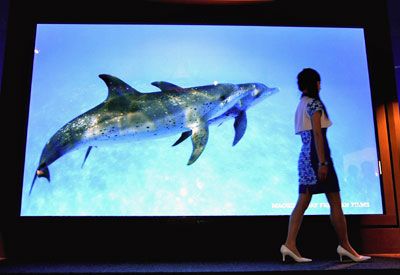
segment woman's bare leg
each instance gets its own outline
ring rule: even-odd
[[[301,256],[298,250],[297,251],[296,241],[297,237],[302,221],[304,214],[304,213],[308,207],[311,200],[312,196],[313,195],[308,192],[306,193],[300,193],[295,207],[292,212],[289,220],[288,233],[285,245],[287,247],[298,256],[300,257]]]
[[[346,219],[343,213],[341,202],[340,193],[338,192],[332,192],[330,193],[326,193],[326,196],[330,205],[330,216],[332,224],[336,232],[340,245],[345,249],[355,256],[360,256],[352,247],[349,242],[347,230],[347,226]]]

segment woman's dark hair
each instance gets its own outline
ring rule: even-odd
[[[319,73],[315,70],[311,68],[304,68],[297,76],[297,82],[299,90],[302,91],[307,90],[307,96],[313,98],[320,99],[319,97],[319,93],[317,85],[317,82],[322,80],[321,79]]]
[[[307,96],[311,98],[318,99],[321,103],[325,113],[328,118],[329,118],[327,111],[324,104],[320,98],[319,95],[319,91],[317,86],[317,82],[321,81],[321,77],[317,71],[311,68],[305,68],[298,74],[297,78],[297,82],[299,90],[302,91],[307,90],[306,94],[303,93],[302,96],[306,95]]]

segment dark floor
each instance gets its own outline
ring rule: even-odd
[[[133,262],[124,261],[118,262],[94,262],[96,261],[86,262],[82,261],[66,262],[43,262],[39,261],[31,262],[17,262],[6,260],[0,262],[0,274],[23,273],[28,273],[35,274],[40,273],[45,274],[56,273],[60,274],[71,273],[133,273],[221,273],[261,273],[298,274],[305,271],[313,272],[318,271],[324,271],[330,274],[342,274],[345,272],[362,271],[363,274],[400,274],[400,259],[388,256],[374,256],[371,261],[362,263],[346,262],[340,263],[338,259],[324,260],[315,260],[311,263],[304,264],[300,264],[289,262],[284,263],[275,261],[238,261],[206,262],[192,261],[194,262]]]

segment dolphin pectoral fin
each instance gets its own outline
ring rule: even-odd
[[[192,164],[197,160],[204,150],[208,140],[209,131],[208,130],[208,125],[204,124],[203,125],[192,129],[192,138],[193,150],[190,158],[187,164],[187,165],[191,165]]]
[[[82,163],[81,167],[82,169],[84,165],[88,156],[89,155],[91,150],[93,147],[94,146],[89,146],[86,152],[83,163]]]
[[[234,125],[235,131],[235,135],[233,143],[232,147],[233,146],[235,146],[240,140],[243,136],[246,130],[247,126],[247,116],[245,111],[241,111],[235,119]]]
[[[184,88],[181,87],[171,83],[163,81],[157,81],[150,83],[154,86],[160,89],[161,91],[166,92],[184,92]]]
[[[190,136],[192,135],[192,131],[185,131],[187,132],[183,132],[180,137],[172,146],[175,146],[179,144],[185,140]]]

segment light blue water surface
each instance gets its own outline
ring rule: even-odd
[[[301,145],[300,137],[294,134],[294,113],[300,97],[296,82],[297,73],[308,66],[320,71],[322,79],[321,97],[327,107],[333,125],[327,132],[336,169],[339,177],[345,214],[382,214],[381,195],[364,35],[362,29],[344,28],[213,26],[109,25],[67,25],[41,24],[37,27],[23,186],[21,216],[184,216],[243,215],[286,215],[290,213],[298,195],[297,161]],[[191,166],[186,165],[192,150],[190,138],[176,147],[171,146],[180,136],[175,135],[158,139],[114,143],[93,149],[85,165],[81,170],[86,148],[69,153],[50,165],[51,183],[42,178],[37,180],[31,196],[29,190],[44,145],[57,130],[72,119],[102,102],[107,97],[107,88],[98,74],[110,74],[118,77],[141,92],[159,92],[150,82],[164,80],[183,87],[201,86],[215,83],[236,83],[261,82],[270,87],[279,87],[280,91],[247,111],[248,125],[244,138],[232,148],[234,133],[233,120],[227,121],[220,126],[212,125],[207,146],[198,160]],[[329,214],[324,195],[315,195],[306,214]]]

